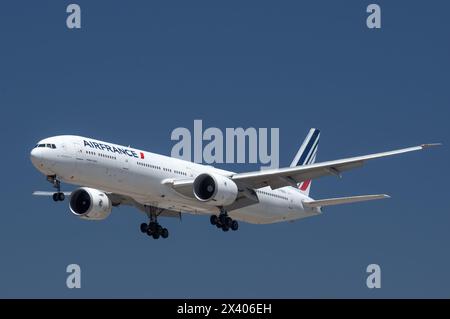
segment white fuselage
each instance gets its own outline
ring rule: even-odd
[[[183,196],[164,182],[171,180],[191,179],[203,173],[214,173],[229,177],[235,173],[186,161],[84,137],[66,135],[52,137],[42,140],[38,144],[53,145],[55,147],[35,147],[31,153],[31,159],[34,166],[45,175],[55,175],[66,183],[85,186],[130,197],[142,204],[183,212],[203,214],[219,213],[219,208],[191,197]],[[304,208],[302,202],[311,199],[294,187],[285,187],[273,190],[269,186],[255,190],[259,200],[256,204],[230,211],[229,215],[234,219],[257,224],[271,223],[298,219],[319,214],[319,209]]]

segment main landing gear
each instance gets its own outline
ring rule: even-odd
[[[161,237],[165,239],[168,238],[169,234],[167,228],[163,228],[157,221],[157,219],[158,215],[162,212],[162,208],[158,214],[158,209],[154,207],[150,207],[146,206],[146,212],[149,217],[150,220],[148,224],[143,222],[140,226],[141,233],[145,233],[149,236],[155,238],[153,239],[158,239]]]
[[[160,237],[165,238],[163,239],[168,238],[169,234],[167,228],[163,228],[159,223],[150,221],[150,223],[149,224],[143,223],[140,225],[140,229],[142,233],[146,233],[147,235],[152,237],[155,239],[159,239]]]
[[[61,184],[59,180],[57,179],[56,175],[49,175],[51,176],[47,176],[47,180],[54,185],[52,186],[57,189],[57,192],[54,193],[52,197],[55,202],[58,201],[64,201],[65,197],[64,193],[62,192],[61,191]]]
[[[212,225],[214,225],[218,228],[220,228],[225,232],[229,231],[230,229],[234,231],[238,231],[239,225],[237,221],[228,216],[228,214],[225,210],[221,209],[221,212],[218,217],[217,215],[213,215],[210,217],[210,221]]]

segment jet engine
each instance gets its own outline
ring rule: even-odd
[[[196,198],[200,201],[216,206],[224,206],[232,204],[236,200],[238,193],[238,188],[234,181],[224,176],[216,174],[208,173],[203,173],[196,177],[193,184],[193,192]]]
[[[112,208],[112,203],[108,196],[103,192],[92,188],[82,187],[72,192],[70,200],[70,209],[72,213],[78,216],[83,219],[94,220],[102,220],[108,217],[111,212]]]

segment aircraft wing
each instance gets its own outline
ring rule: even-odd
[[[138,202],[131,197],[115,193],[106,192],[106,194],[110,199],[113,205],[114,206],[125,205],[132,206],[147,214],[147,210],[145,209],[145,205]],[[161,208],[157,216],[171,217],[176,218],[180,218],[180,212]],[[34,191],[31,195],[38,196],[46,196],[51,197],[56,192],[46,191]],[[65,196],[69,197],[71,196],[71,192],[63,192]]]
[[[138,202],[134,199],[132,197],[115,193],[111,193],[107,192],[107,196],[112,200],[113,206],[124,205],[132,206],[136,208],[142,212],[148,215],[149,213],[144,204]],[[181,218],[181,213],[177,211],[172,210],[163,208],[159,208],[158,216],[177,218]]]
[[[340,177],[342,172],[362,166],[368,160],[390,156],[415,151],[422,150],[426,148],[441,144],[422,144],[422,145],[385,152],[372,154],[325,162],[307,165],[285,168],[259,171],[244,173],[238,173],[231,176],[231,179],[237,183],[254,189],[269,186],[273,189],[280,188],[286,186],[295,186],[300,182],[321,177],[327,175],[335,175]]]
[[[51,197],[56,192],[54,191],[51,192],[47,191],[34,191],[32,194],[32,195],[37,196],[47,196]],[[70,196],[71,194],[71,192],[61,192],[66,196]]]

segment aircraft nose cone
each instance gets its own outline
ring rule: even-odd
[[[30,155],[31,162],[32,162],[34,166],[38,167],[39,165],[42,161],[42,155],[39,149],[34,148],[34,149],[31,150]]]

